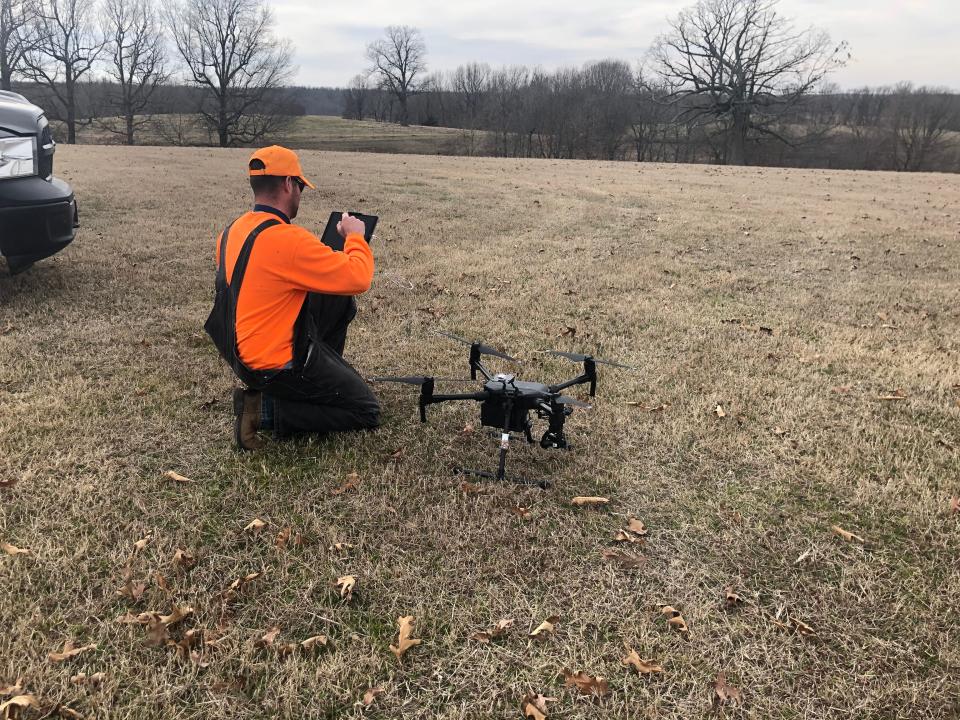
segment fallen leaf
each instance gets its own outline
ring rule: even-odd
[[[20,481],[16,478],[12,478],[8,480],[0,480],[0,489],[7,489],[12,488]]]
[[[3,550],[7,554],[11,556],[26,555],[32,555],[30,549],[20,548],[8,543],[4,542],[0,544],[0,550]]]
[[[830,391],[836,394],[846,394],[850,392],[853,386],[834,386]]]
[[[384,694],[385,690],[380,687],[371,687],[366,690],[361,701],[360,702],[364,708],[370,708],[378,696]]]
[[[593,677],[582,671],[574,673],[565,668],[561,671],[564,677],[565,686],[570,687],[577,687],[581,694],[597,696],[602,696],[609,693],[609,687],[607,681],[601,676]]]
[[[170,594],[170,589],[168,584],[164,576],[157,570],[154,574],[154,578],[156,585],[159,589],[165,593]]]
[[[330,491],[330,494],[335,496],[340,495],[348,491],[356,488],[360,482],[360,478],[358,474],[354,472],[351,473],[346,476],[346,482],[341,486]]]
[[[285,548],[289,540],[292,530],[290,526],[286,526],[279,532],[274,541],[275,546],[281,549]]]
[[[529,509],[519,505],[511,507],[511,511],[516,515],[522,519],[527,520],[532,519],[532,514]]]
[[[167,479],[173,482],[184,484],[194,483],[196,482],[189,478],[179,474],[173,470],[170,470],[164,473],[164,475]]]
[[[356,583],[356,578],[351,575],[347,575],[338,578],[335,584],[340,590],[340,597],[346,602],[350,602]]]
[[[574,338],[577,332],[577,328],[573,326],[567,326],[569,325],[563,327],[563,328],[559,334],[562,337],[567,337]]]
[[[790,622],[793,628],[802,636],[806,637],[815,636],[816,633],[811,626],[795,618],[790,618]]]
[[[671,606],[665,606],[661,609],[661,613],[666,617],[668,626],[677,631],[685,640],[689,640],[689,630],[685,621],[680,612]]]
[[[717,677],[714,683],[714,689],[715,693],[713,702],[715,706],[729,704],[740,706],[742,703],[742,698],[740,690],[733,686],[727,684],[725,673],[720,672]]]
[[[192,649],[199,645],[202,639],[203,630],[199,629],[192,629],[185,632],[180,641],[174,643],[177,654],[182,660],[193,660],[192,656]]]
[[[724,605],[725,609],[730,610],[734,609],[740,606],[743,602],[742,598],[735,592],[733,586],[729,586],[724,590],[725,594]]]
[[[144,550],[149,543],[152,538],[152,535],[148,535],[143,538],[135,542],[133,552],[134,555]]]
[[[785,430],[781,427],[779,426],[775,426],[772,431],[774,435],[778,436],[782,436],[785,434]]]
[[[254,572],[234,580],[220,596],[226,602],[232,601],[238,593],[242,591],[245,586],[262,575],[262,572]]]
[[[172,643],[169,630],[165,624],[161,622],[159,613],[150,613],[147,623],[147,640],[149,645],[161,647],[166,646]]]
[[[178,548],[175,552],[172,561],[175,567],[188,570],[195,566],[196,562],[195,558],[182,549]]]
[[[898,401],[907,399],[907,395],[903,391],[898,389],[891,393],[885,395],[881,395],[877,397],[878,400],[885,401]]]
[[[10,717],[10,709],[15,708],[24,709],[28,708],[39,709],[40,705],[35,696],[26,694],[13,697],[0,705],[0,713],[2,713],[4,718]]]
[[[19,677],[14,685],[0,686],[0,697],[10,696],[20,694],[22,691],[22,685],[23,679]]]
[[[72,640],[68,639],[65,643],[62,652],[56,653],[48,653],[48,659],[55,663],[70,659],[90,650],[96,649],[96,644],[91,644],[79,647],[75,647]]]
[[[578,496],[571,499],[571,504],[578,507],[585,507],[600,506],[609,504],[609,498],[594,496]]]
[[[555,626],[558,622],[560,617],[556,615],[552,615],[535,628],[532,632],[529,633],[528,637],[535,640],[544,640],[555,633]]]
[[[625,530],[621,529],[616,532],[612,538],[614,542],[639,543],[643,544],[643,539]]]
[[[521,710],[525,718],[535,720],[545,720],[548,716],[547,702],[555,702],[557,698],[552,698],[546,697],[541,694],[535,694],[531,692],[526,694],[521,704]]]
[[[461,491],[468,495],[477,495],[485,493],[488,490],[484,486],[464,481],[460,486]]]
[[[398,463],[402,461],[404,457],[405,453],[404,448],[400,448],[394,452],[390,455],[390,459]]]
[[[644,525],[640,520],[631,517],[626,528],[630,532],[638,536],[646,536],[648,532]]]
[[[104,672],[98,672],[88,676],[84,673],[79,673],[71,677],[71,683],[78,685],[98,686],[107,678]]]
[[[460,432],[461,435],[468,435],[473,433],[475,428],[473,424],[467,423],[464,427]]]
[[[174,604],[171,611],[168,615],[159,615],[158,620],[166,627],[174,625],[180,622],[194,613],[193,608],[187,606],[181,607]]]
[[[501,619],[488,631],[482,631],[473,633],[469,638],[483,643],[488,643],[492,640],[500,637],[506,633],[509,629],[513,627],[514,623],[514,619]]]
[[[723,408],[719,403],[713,412],[719,418],[723,418],[727,415]]]
[[[259,518],[256,518],[253,520],[243,528],[243,531],[246,532],[255,534],[261,531],[266,527],[267,523]]]
[[[832,525],[831,529],[834,533],[849,542],[854,542],[865,543],[865,540],[861,537],[844,529],[837,525]]]
[[[351,544],[346,542],[337,542],[328,548],[332,551],[345,552],[353,549],[355,547]]]
[[[255,643],[256,646],[263,648],[272,646],[280,633],[280,627],[274,626],[258,639]]]
[[[395,655],[398,660],[402,662],[403,655],[411,648],[422,643],[422,639],[412,637],[413,616],[404,616],[398,618],[398,626],[399,628],[397,646],[390,644],[389,649]]]
[[[950,502],[950,508],[952,513],[955,514],[960,513],[960,497],[956,496],[952,496]]]
[[[146,582],[134,582],[132,576],[132,571],[129,566],[125,569],[124,576],[124,585],[115,593],[120,596],[126,597],[135,603],[139,602],[146,590],[147,586]]]
[[[663,672],[663,668],[652,660],[643,660],[636,651],[627,647],[629,654],[620,661],[625,666],[634,668],[640,674],[651,674]]]
[[[317,635],[308,638],[300,642],[300,647],[305,651],[312,651],[327,647],[329,641],[327,635]]]

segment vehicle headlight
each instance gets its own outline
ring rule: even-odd
[[[0,138],[0,179],[15,178],[36,175],[38,171],[37,144],[35,137],[19,138]]]

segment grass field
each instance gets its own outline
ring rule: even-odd
[[[244,150],[60,147],[57,165],[79,197],[82,231],[71,248],[20,276],[0,278],[0,515],[0,541],[30,554],[0,553],[0,692],[36,696],[30,719],[62,707],[96,718],[519,718],[526,693],[547,695],[549,718],[960,718],[960,515],[950,503],[960,492],[960,177],[427,157],[306,152],[304,168],[322,187],[304,200],[300,222],[319,231],[331,209],[352,208],[378,213],[377,274],[349,337],[347,355],[364,374],[425,371],[462,376],[467,349],[430,334],[436,327],[485,339],[520,357],[523,379],[563,378],[577,367],[536,353],[545,347],[585,350],[638,366],[636,373],[602,367],[595,408],[572,415],[570,454],[514,446],[511,471],[555,481],[550,491],[490,483],[478,493],[448,472],[452,464],[491,467],[496,441],[477,426],[476,407],[439,407],[425,426],[417,422],[415,389],[383,386],[384,424],[376,433],[270,445],[265,451],[241,456],[231,449],[230,376],[201,330],[213,296],[213,235],[248,205]],[[605,678],[609,690],[596,697],[564,685],[563,669]],[[398,660],[390,650],[402,616],[413,616],[417,644]],[[645,523],[647,536],[617,545],[613,537],[632,517]],[[646,675],[622,664],[630,648],[663,669]],[[504,619],[514,626],[489,644],[470,638]],[[606,507],[574,508],[573,496],[609,497]],[[720,672],[741,694],[721,700],[714,686]],[[667,625],[665,604],[683,614],[687,634]],[[536,641],[527,635],[553,615],[556,630]],[[355,576],[353,597],[345,602],[334,582]],[[56,662],[66,642],[87,650]],[[327,647],[306,649],[299,642],[326,635]]]

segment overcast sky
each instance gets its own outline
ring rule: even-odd
[[[429,71],[450,70],[464,62],[481,61],[494,65],[515,64],[552,68],[608,58],[624,59],[633,64],[640,60],[654,38],[666,29],[666,20],[693,2],[662,0],[462,0],[458,2],[431,0],[361,0],[322,4],[307,0],[272,0],[278,35],[289,38],[296,46],[297,84],[343,86],[366,65],[365,45],[381,36],[385,25],[404,24],[420,28],[426,41]],[[843,87],[890,84],[903,80],[960,89],[960,0],[780,0],[781,12],[803,27],[815,25],[828,31],[833,39],[848,41],[854,59],[832,79]]]

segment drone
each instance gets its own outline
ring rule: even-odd
[[[519,380],[514,374],[490,372],[482,362],[484,356],[495,357],[516,364],[516,359],[482,342],[469,340],[443,331],[433,331],[438,334],[470,346],[469,364],[471,379],[441,378],[430,376],[389,376],[368,378],[373,382],[390,382],[420,386],[419,406],[420,420],[425,423],[429,405],[454,401],[474,401],[480,403],[480,425],[501,430],[497,473],[456,467],[455,472],[482,478],[536,485],[546,490],[551,484],[546,480],[530,480],[505,475],[506,459],[512,433],[522,433],[529,444],[534,444],[532,415],[547,422],[547,428],[539,440],[540,448],[569,450],[571,447],[564,432],[564,424],[576,407],[591,408],[590,404],[564,394],[563,391],[574,386],[589,383],[589,396],[595,396],[597,383],[597,364],[633,370],[630,366],[584,354],[552,350],[543,353],[583,364],[583,372],[574,378],[553,385]],[[478,373],[483,386],[479,391],[467,393],[436,393],[437,382],[478,382]]]

